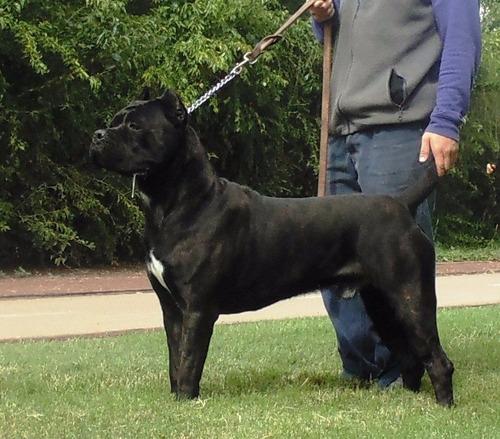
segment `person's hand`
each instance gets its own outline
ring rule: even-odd
[[[425,162],[430,156],[432,154],[434,158],[437,170],[439,176],[443,176],[448,171],[453,168],[458,157],[459,149],[459,143],[452,139],[435,133],[425,132],[422,138],[420,154],[420,162]]]
[[[489,174],[493,174],[496,170],[497,166],[496,163],[488,163],[486,167],[486,173]]]
[[[333,16],[335,12],[334,5],[332,0],[317,0],[309,9],[310,12],[313,18],[316,22],[320,23],[329,19]]]

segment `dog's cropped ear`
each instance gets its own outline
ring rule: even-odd
[[[172,120],[174,121],[174,125],[178,127],[181,126],[183,127],[186,126],[188,119],[188,114],[186,109],[184,105],[180,99],[174,91],[167,89],[164,93],[160,98],[160,102],[161,101],[165,110],[166,115]]]
[[[146,86],[147,87],[144,87],[141,93],[137,99],[139,101],[149,101],[151,98],[151,93],[150,88]]]

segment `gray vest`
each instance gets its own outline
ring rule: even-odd
[[[330,133],[349,134],[375,125],[413,122],[427,119],[435,106],[442,43],[437,30],[430,0],[341,0],[341,6],[336,15],[340,21],[335,38],[335,49],[331,80]]]

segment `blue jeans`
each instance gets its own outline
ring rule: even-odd
[[[333,195],[357,193],[393,194],[403,190],[417,180],[423,173],[426,167],[418,161],[424,123],[411,123],[413,124],[383,126],[345,136],[330,135],[328,146],[327,177],[326,195]],[[365,310],[360,294],[348,299],[341,298],[336,291],[336,286],[321,291],[325,306],[336,332],[339,352],[343,363],[343,375],[350,377],[355,377],[365,380],[377,380],[381,388],[386,387],[401,375],[396,359],[382,342]],[[432,242],[433,240],[431,216],[434,200],[432,195],[417,209],[416,222]]]

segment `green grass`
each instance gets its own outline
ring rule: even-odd
[[[439,310],[439,321],[443,343],[455,366],[455,408],[446,409],[436,405],[427,375],[419,395],[400,388],[382,393],[374,386],[367,388],[337,379],[340,364],[335,349],[332,326],[325,317],[217,326],[202,381],[202,399],[178,403],[169,392],[165,342],[163,332],[136,333],[110,338],[0,344],[0,438],[29,438],[215,438],[219,439],[252,438],[334,438],[351,439],[375,438],[500,439],[500,342],[499,305],[480,308]]]
[[[491,261],[495,260],[496,261],[500,260],[500,244],[498,240],[492,241],[487,245],[475,248],[469,247],[444,247],[438,243],[436,246],[436,254],[437,260],[441,262],[454,261]]]

